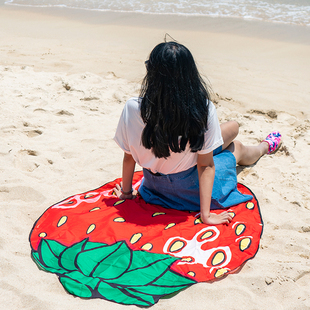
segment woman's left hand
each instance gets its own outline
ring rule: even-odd
[[[124,194],[121,189],[122,187],[122,181],[120,184],[116,184],[115,188],[113,190],[116,195],[118,198],[123,200],[128,199],[135,199],[137,195],[137,190],[133,190],[133,192],[129,194]]]
[[[218,214],[213,213],[209,213],[206,217],[202,212],[201,215],[201,220],[202,220],[204,224],[213,225],[225,224],[228,225],[232,220],[232,216],[226,211],[225,211]]]

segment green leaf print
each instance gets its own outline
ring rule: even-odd
[[[52,240],[48,240],[48,244],[52,252],[57,256],[59,256],[66,248],[67,250],[67,247],[56,241]]]
[[[68,292],[74,295],[85,298],[100,298],[128,305],[148,306],[152,305],[165,295],[173,293],[183,289],[197,282],[171,271],[170,266],[178,259],[168,255],[152,253],[144,251],[132,251],[124,241],[109,245],[91,242],[86,239],[69,247],[66,247],[57,242],[52,240],[42,239],[37,252],[33,251],[32,256],[39,268],[57,274],[61,283]]]
[[[59,266],[58,259],[58,255],[53,252],[48,241],[43,239],[39,246],[39,252],[40,262],[42,265],[50,268],[62,270],[63,269]]]
[[[73,271],[62,275],[65,277],[68,277],[85,285],[89,287],[93,290],[95,289],[98,284],[98,282],[101,281],[97,278],[94,278],[86,276],[83,274],[77,271]]]
[[[99,263],[94,269],[92,276],[94,277],[98,277],[106,279],[113,279],[118,277],[122,274],[128,269],[131,259],[131,251],[125,243],[116,243],[120,245],[116,250]]]
[[[140,267],[127,272],[117,279],[113,280],[119,285],[135,286],[140,285],[146,285],[150,283],[159,276],[163,274],[175,260],[175,258],[167,256],[163,259],[161,259],[146,266],[140,266]]]
[[[104,282],[101,282],[98,287],[98,291],[104,298],[105,299],[119,303],[131,305],[129,304],[133,304],[141,306],[150,306],[154,303],[154,299],[150,296],[146,296],[149,301],[147,300],[141,299],[140,297],[133,295],[129,293],[125,290],[120,290],[122,289],[115,288],[108,284]]]
[[[92,296],[92,292],[90,288],[83,284],[79,282],[68,277],[62,277],[61,276],[60,281],[67,291],[72,294],[77,296],[85,298],[89,298]]]
[[[77,264],[80,269],[84,274],[89,276],[94,270],[98,264],[98,263],[102,261],[117,250],[119,248],[120,244],[116,243],[114,245],[108,246],[104,245],[104,246],[94,248],[89,250],[85,250],[85,248],[88,248],[87,243],[86,245],[83,252],[79,253],[76,260]]]
[[[92,242],[88,241],[85,245],[84,249],[85,251],[88,250],[97,248],[105,246],[108,246],[105,244],[96,242]]]
[[[76,256],[80,253],[84,245],[87,241],[87,239],[86,239],[82,241],[73,245],[73,246],[67,248],[61,253],[60,258],[60,263],[61,265],[64,269],[72,271],[77,270],[76,266],[75,265],[75,260]]]

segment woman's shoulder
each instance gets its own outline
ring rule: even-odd
[[[212,116],[216,115],[216,108],[212,101],[208,100],[207,101],[209,116],[210,117],[214,117]]]
[[[214,103],[210,100],[207,100],[207,104],[209,109],[209,112],[214,112],[216,108],[215,107]]]
[[[131,97],[125,104],[124,111],[127,117],[138,119],[140,118],[140,108],[141,98],[137,97]]]
[[[126,101],[125,107],[129,108],[130,109],[140,109],[140,105],[141,99],[138,97],[132,97]]]

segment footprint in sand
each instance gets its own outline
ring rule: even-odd
[[[42,135],[43,132],[40,130],[29,130],[31,131],[27,131],[26,133],[28,137],[32,138],[37,136]]]
[[[98,100],[101,98],[96,97],[88,96],[90,97],[85,97],[79,99],[82,101],[87,101]]]
[[[252,110],[246,112],[252,114],[265,115],[272,119],[277,119],[278,117],[278,113],[274,110],[263,111],[263,110],[252,109]]]
[[[1,127],[1,131],[4,133],[12,133],[15,129],[16,131],[16,126],[12,125],[8,126]]]
[[[26,149],[28,150],[21,150],[20,153],[26,154],[32,156],[38,156],[38,155],[37,151]]]
[[[42,108],[37,108],[36,110],[35,108],[33,112],[46,112],[44,113],[49,112],[44,109]]]
[[[26,202],[41,202],[45,200],[45,195],[44,197],[41,193],[30,187],[24,186],[18,186],[12,187],[6,186],[8,187],[0,187],[0,197],[1,201],[5,201],[20,200]]]
[[[57,111],[56,115],[61,116],[74,116],[74,114],[70,112],[65,110],[62,110],[58,112]]]
[[[305,271],[303,272],[298,276],[297,277],[295,280],[299,286],[304,287],[308,287],[310,282],[310,273],[309,271]]]
[[[38,165],[35,161],[36,160],[35,157],[37,157],[39,155],[37,151],[28,149],[24,149],[26,150],[21,150],[16,154],[15,163],[15,167],[24,171],[27,171],[32,172],[37,168],[39,167],[39,163]]]

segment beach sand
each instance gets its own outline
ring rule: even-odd
[[[0,6],[0,142],[0,223],[0,309],[138,309],[134,306],[124,306],[98,299],[88,300],[73,297],[64,290],[56,276],[39,270],[31,258],[28,237],[33,224],[49,206],[69,196],[92,189],[121,176],[122,152],[112,140],[122,108],[127,99],[138,94],[139,86],[145,72],[144,63],[153,47],[163,40],[166,32],[191,50],[201,71],[211,83],[220,121],[235,120],[240,124],[240,140],[246,144],[258,144],[270,131],[279,130],[283,136],[283,145],[275,154],[261,158],[256,164],[249,167],[238,167],[238,180],[254,192],[259,202],[265,226],[259,251],[254,259],[247,262],[240,272],[214,283],[197,284],[169,299],[160,300],[152,309],[289,309],[310,309],[310,207],[309,203],[310,141],[310,91],[310,28],[223,19],[210,19],[131,14],[113,14],[62,10],[24,9],[16,7]]]

